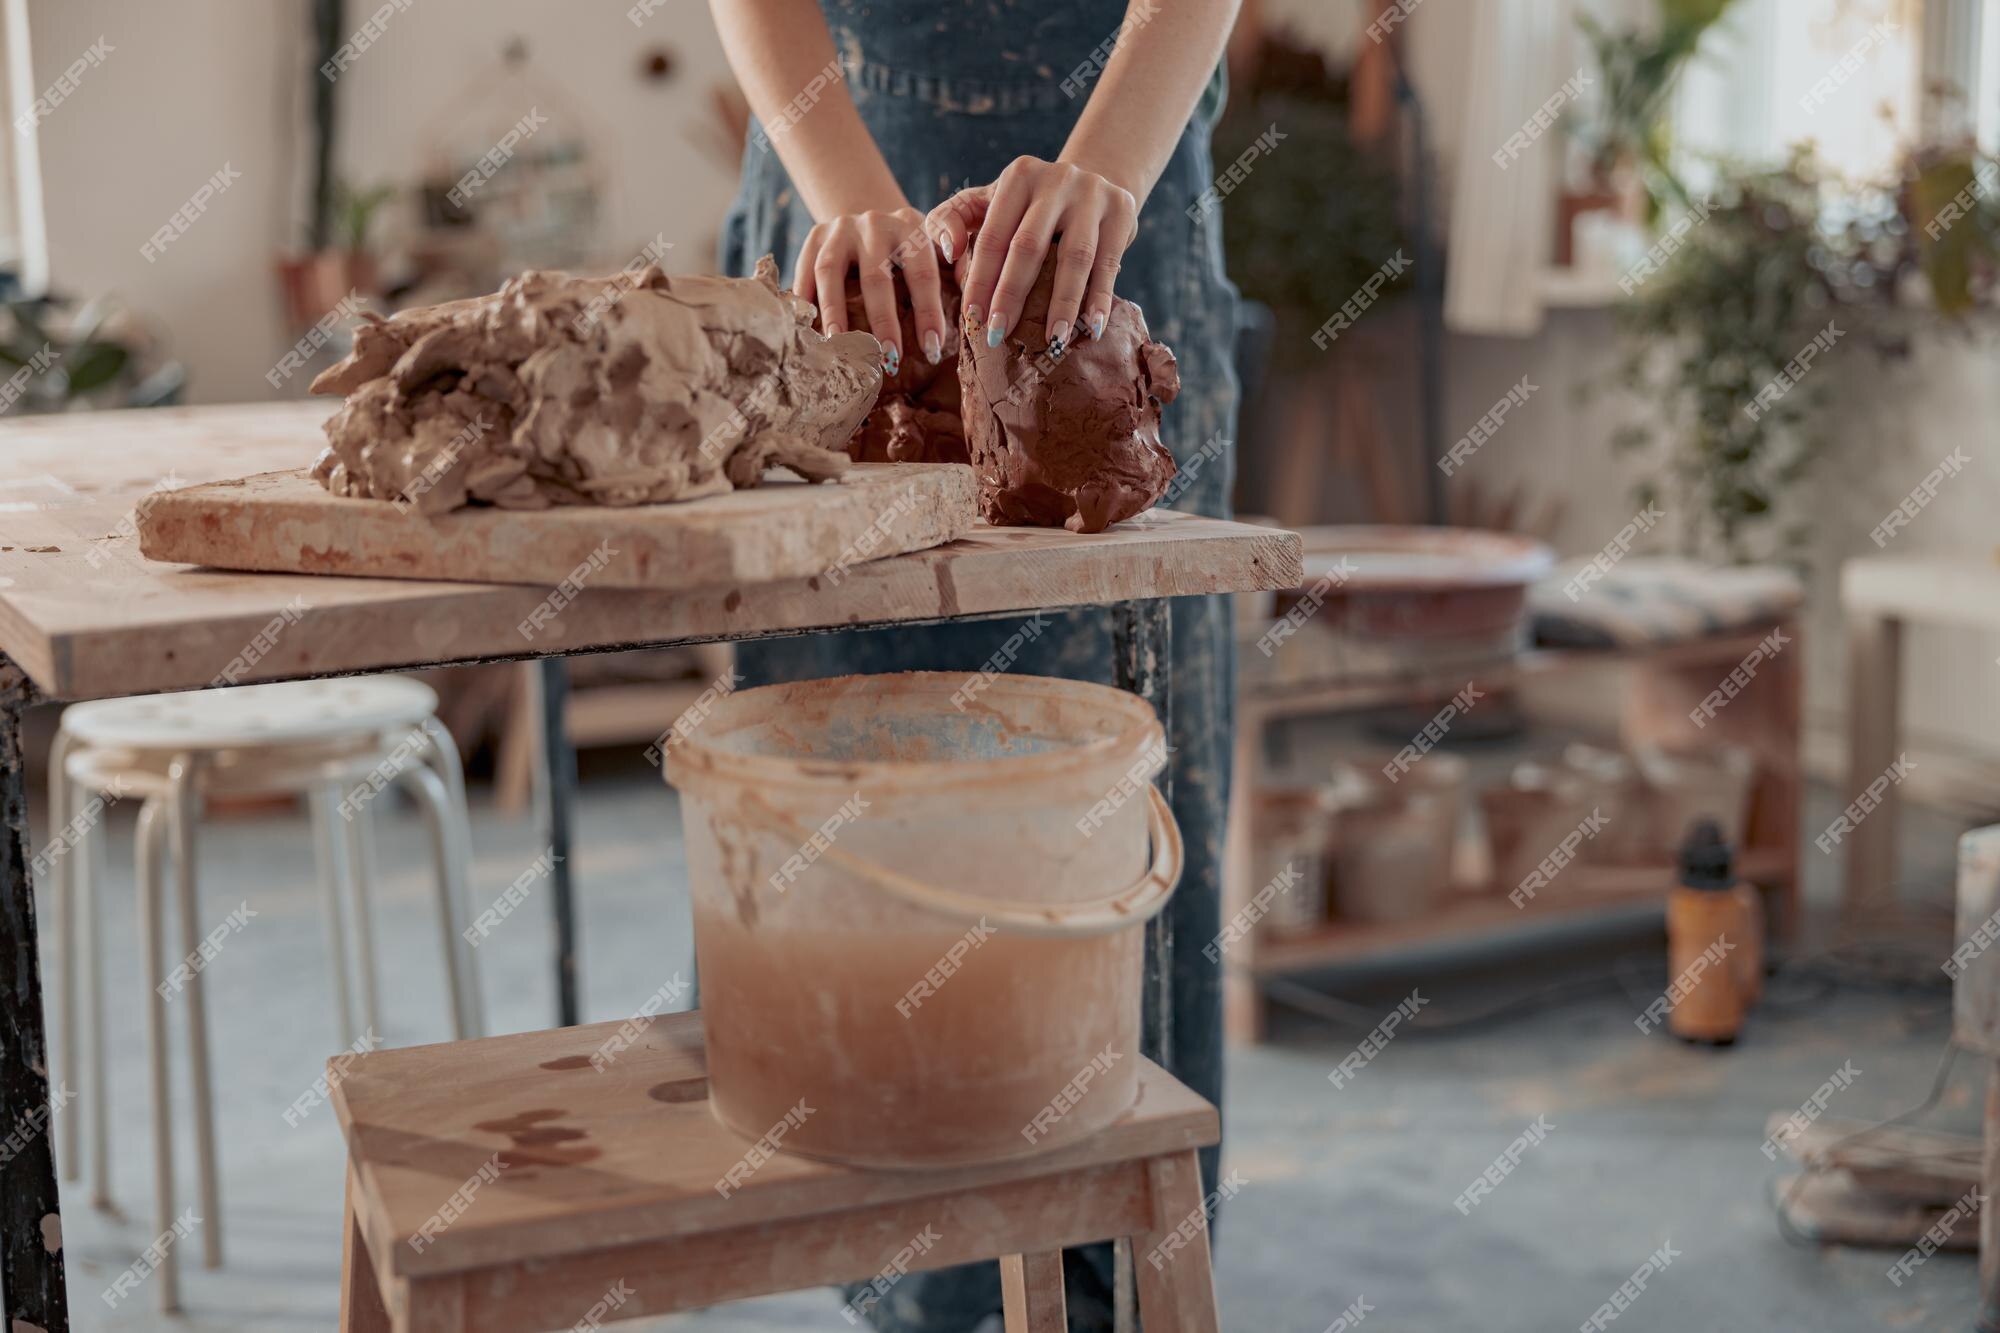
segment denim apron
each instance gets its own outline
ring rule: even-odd
[[[991,183],[1016,156],[1059,157],[1126,13],[1126,0],[820,0],[858,110],[913,207],[926,212],[964,186]],[[1142,306],[1153,337],[1174,349],[1183,391],[1165,410],[1161,437],[1184,469],[1170,493],[1172,508],[1227,518],[1239,384],[1232,366],[1237,294],[1224,275],[1218,212],[1188,209],[1213,182],[1209,132],[1219,99],[1219,79],[1185,130],[1145,209],[1117,281],[1117,294]],[[1184,878],[1170,905],[1176,950],[1173,1043],[1167,1063],[1176,1075],[1218,1106],[1221,1098],[1220,972],[1202,950],[1218,934],[1233,711],[1233,649],[1228,601],[1212,596],[1175,599],[1171,604],[1173,700],[1170,746],[1175,812],[1187,845]],[[977,671],[1017,626],[1010,621],[841,633],[738,646],[745,684],[907,670]],[[812,220],[767,140],[753,133],[746,146],[740,191],[720,242],[723,272],[747,276],[763,253],[775,254],[787,281]],[[865,1312],[873,1327],[898,1333],[960,1333],[1001,1308],[997,1266],[989,1263],[906,1275]],[[1050,625],[1007,670],[1110,684],[1113,657],[1109,615],[1095,609],[1049,616]],[[1108,1246],[1066,1256],[1072,1329],[1109,1329]],[[1207,1189],[1214,1187],[1216,1153],[1202,1160]]]

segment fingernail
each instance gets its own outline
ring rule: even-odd
[[[1106,325],[1106,318],[1102,313],[1091,316],[1091,325],[1092,339],[1097,340],[1102,338]]]
[[[1052,358],[1060,359],[1064,353],[1066,345],[1065,330],[1061,325],[1052,324],[1049,329],[1048,336],[1048,353]]]
[[[932,331],[924,334],[922,342],[925,355],[930,364],[935,365],[941,361],[941,340],[938,333]]]
[[[1006,318],[1002,315],[996,312],[988,322],[986,332],[986,343],[989,348],[999,348],[1006,334]]]
[[[839,323],[829,322],[826,325],[826,333],[829,337],[837,335],[845,331]]]
[[[956,262],[953,250],[953,244],[949,233],[941,233],[939,239],[939,245],[943,255],[947,262]]]
[[[982,313],[979,306],[975,304],[969,304],[962,310],[962,320],[966,331],[975,331],[981,326]]]
[[[892,377],[896,374],[900,366],[900,349],[893,343],[885,344],[883,363],[884,373]]]

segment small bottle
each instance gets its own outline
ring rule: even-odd
[[[1679,885],[1671,891],[1668,903],[1670,1030],[1684,1039],[1726,1045],[1736,1040],[1753,993],[1748,979],[1761,965],[1751,956],[1758,951],[1748,931],[1753,920],[1745,913],[1745,896],[1737,892],[1730,849],[1713,820],[1702,819],[1692,825],[1680,850]]]

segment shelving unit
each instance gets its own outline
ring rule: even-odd
[[[1704,638],[1641,648],[1610,650],[1527,650],[1496,666],[1385,679],[1320,684],[1248,681],[1240,688],[1237,711],[1235,784],[1231,804],[1223,919],[1228,922],[1253,896],[1256,791],[1262,779],[1265,736],[1271,724],[1290,719],[1390,706],[1417,706],[1448,697],[1471,679],[1481,690],[1497,691],[1583,669],[1618,668],[1628,673],[1617,741],[1626,749],[1647,743],[1681,751],[1728,744],[1747,749],[1758,763],[1738,866],[1743,877],[1764,891],[1768,920],[1781,932],[1795,923],[1798,885],[1800,777],[1799,750],[1803,650],[1796,621],[1787,617]],[[1225,952],[1225,1014],[1231,1037],[1254,1042],[1263,1037],[1267,1002],[1259,984],[1263,978],[1451,941],[1468,941],[1559,920],[1581,919],[1663,901],[1674,880],[1671,866],[1607,865],[1578,861],[1533,899],[1516,908],[1502,887],[1454,894],[1451,901],[1411,920],[1379,923],[1328,922],[1308,928],[1281,930],[1262,922]],[[1772,630],[1781,630],[1790,644],[1763,663],[1739,694],[1701,728],[1688,715]]]

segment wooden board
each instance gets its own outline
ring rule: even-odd
[[[1928,1129],[1893,1126],[1871,1129],[1867,1122],[1821,1119],[1794,1134],[1786,1132],[1791,1112],[1773,1112],[1767,1121],[1767,1137],[1775,1139],[1787,1154],[1799,1161],[1844,1170],[1857,1186],[1867,1191],[1947,1208],[1980,1183],[1983,1145],[1979,1136]],[[1870,1130],[1865,1137],[1853,1138],[1863,1130]]]
[[[738,639],[844,626],[1014,613],[1125,600],[1293,587],[1304,575],[1296,533],[1155,510],[1101,534],[979,525],[955,543],[860,565],[837,584],[818,577],[680,591],[586,587],[529,638],[519,628],[549,597],[540,587],[214,571],[146,560],[138,549],[134,507],[162,482],[195,483],[294,466],[312,450],[324,404],[88,413],[0,422],[0,646],[51,698],[82,699],[202,687],[239,661],[236,683],[710,639]]]
[[[812,576],[897,554],[926,549],[960,537],[976,522],[976,481],[971,468],[941,464],[858,463],[841,482],[815,485],[774,469],[757,488],[676,503],[627,507],[569,506],[540,511],[468,508],[430,517],[387,501],[341,498],[328,493],[302,468],[156,492],[142,500],[136,513],[140,552],[150,559],[236,570],[428,579],[554,586],[570,578],[604,588],[684,589]]]
[[[1790,1222],[1804,1235],[1820,1243],[1899,1248],[1912,1245],[1946,1216],[1950,1208],[1916,1203],[1862,1189],[1843,1171],[1824,1171],[1805,1176],[1787,1175],[1776,1181],[1775,1195]],[[1940,1249],[1969,1252],[1977,1248],[1979,1228],[1975,1220],[1961,1216],[1943,1239]]]
[[[770,1224],[782,1219],[939,1196],[1203,1147],[1218,1140],[1219,1124],[1214,1108],[1150,1061],[1140,1060],[1140,1094],[1131,1111],[1089,1140],[1041,1156],[992,1165],[929,1171],[869,1171],[776,1153],[726,1196],[716,1186],[753,1146],[715,1120],[707,1107],[705,1050],[699,1014],[663,1014],[598,1070],[589,1061],[624,1025],[616,1022],[369,1053],[349,1062],[332,1098],[371,1206],[367,1234],[396,1240],[379,1259],[398,1274],[433,1273]],[[558,1162],[523,1161],[487,1171],[472,1204],[421,1250],[406,1243],[482,1166],[515,1146],[509,1133],[488,1128],[529,1112],[552,1112],[535,1121],[561,1135],[544,1153]]]

